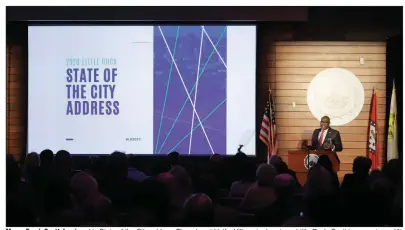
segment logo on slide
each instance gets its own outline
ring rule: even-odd
[[[184,154],[201,154],[226,153],[226,132],[227,58],[227,26],[154,26],[154,154],[165,154],[174,151]]]

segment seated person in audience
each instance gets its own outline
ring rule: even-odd
[[[73,161],[71,156],[69,152],[65,150],[61,150],[57,152],[55,156],[55,165],[57,170],[69,172],[73,169]]]
[[[341,185],[341,189],[344,190],[358,188],[363,188],[368,187],[368,181],[369,173],[372,163],[370,159],[366,157],[360,156],[359,156],[354,159],[352,169],[353,173],[351,174],[345,174]]]
[[[180,165],[179,166],[183,165],[182,162],[182,160],[179,153],[177,152],[171,152],[162,160],[158,159],[155,161],[152,162],[154,163],[150,165],[150,169],[145,172],[146,173],[151,176],[156,176],[162,173],[167,172],[172,168],[172,167]]]
[[[218,176],[222,176],[223,164],[223,159],[221,155],[217,153],[216,153],[212,155],[211,156],[209,160],[208,165],[206,166],[210,173],[218,177]]]
[[[308,218],[301,216],[295,216],[285,221],[281,226],[284,227],[312,227],[316,225]]]
[[[182,207],[185,201],[192,193],[192,186],[191,179],[189,176],[187,171],[181,166],[177,165],[177,166],[172,167],[172,169],[168,172],[173,175],[175,179],[175,183],[174,188],[175,192],[172,193],[172,205],[176,206],[177,207]]]
[[[184,222],[186,226],[214,226],[214,206],[212,201],[209,197],[204,194],[193,194],[190,198],[186,200],[183,211],[184,211]]]
[[[339,200],[336,193],[335,193],[331,175],[329,171],[328,171],[320,165],[316,163],[309,171],[307,176],[307,180],[304,187],[303,201],[304,207],[303,215],[309,218],[318,226],[337,226],[340,220],[338,217],[339,212],[338,209]]]
[[[91,205],[93,200],[98,199],[96,198],[102,194],[100,194],[97,181],[89,174],[85,172],[77,172],[72,178],[70,182],[71,200],[71,209],[66,209],[60,213],[56,213],[41,221],[43,226],[76,226],[86,224],[85,207]]]
[[[33,153],[30,153],[26,156],[23,168],[22,177],[23,180],[29,184],[33,185],[33,180],[38,173],[39,171],[39,166],[40,162],[39,155],[35,152],[31,152]]]
[[[297,180],[296,174],[293,170],[289,169],[288,166],[279,155],[272,155],[269,160],[269,164],[273,165],[276,168],[277,174],[288,174],[292,176],[296,181],[299,186],[298,178]]]
[[[255,172],[256,168],[254,164],[255,163],[247,162],[246,161],[246,165],[240,169],[242,179],[238,181],[233,182],[230,189],[229,196],[232,197],[238,197],[242,198],[246,195],[248,191],[255,183]]]
[[[230,186],[233,181],[232,175],[229,174],[229,168],[227,164],[223,161],[223,156],[217,153],[216,153],[211,156],[209,161],[208,164],[205,164],[204,169],[205,173],[208,173],[214,176],[217,181],[219,189],[229,189]]]
[[[52,220],[55,216],[60,214],[64,209],[71,208],[70,195],[69,186],[70,188],[70,176],[67,172],[63,174],[65,168],[60,165],[58,160],[58,164],[56,166],[55,157],[52,151],[48,149],[45,150],[40,153],[40,171],[34,179],[34,185],[36,189],[38,196],[38,203],[41,204],[39,209],[41,210],[40,219],[45,222]]]
[[[166,226],[170,224],[170,214],[177,210],[172,210],[170,206],[170,198],[169,187],[162,181],[165,179],[169,179],[174,177],[168,173],[165,175],[160,175],[161,178],[153,178],[151,177],[141,182],[138,190],[134,196],[132,208],[131,213],[131,224],[135,226]]]
[[[269,164],[273,165],[275,167],[284,161],[282,159],[279,155],[271,155],[269,159]]]
[[[21,181],[20,172],[18,165],[14,158],[11,154],[7,154],[6,157],[6,209],[6,225],[15,227],[26,226],[35,226],[36,215],[35,211],[36,209],[34,199],[35,201],[34,193],[28,184]]]
[[[70,153],[64,150],[61,150],[56,153],[55,158],[55,175],[58,186],[65,187],[62,189],[68,189],[69,187],[70,181],[74,173],[73,168],[73,161],[71,156]]]
[[[53,178],[54,174],[54,155],[52,151],[48,149],[44,150],[40,153],[40,167],[38,175],[37,173],[37,178],[34,178],[37,189],[44,189],[49,186],[50,182],[55,178]]]
[[[170,152],[168,155],[167,159],[168,161],[169,167],[180,165],[181,165],[181,158],[179,153],[177,152]]]
[[[134,167],[134,166],[136,162],[136,157],[132,155],[128,157],[128,161],[130,162],[131,166],[132,167],[128,167],[128,178],[137,182],[140,182],[149,177],[143,172]]]
[[[171,225],[172,226],[177,226],[181,224],[183,219],[182,212],[182,210],[183,206],[179,204],[178,199],[179,184],[178,179],[172,174],[168,172],[166,172],[158,175],[156,179],[161,183],[163,184],[165,188],[166,194],[169,200],[169,208],[168,221]],[[189,194],[184,200],[188,198],[188,196],[192,194],[190,192]],[[184,201],[183,204],[184,206]]]
[[[289,218],[300,214],[299,200],[295,199],[295,195],[298,191],[298,187],[296,181],[291,175],[287,174],[280,174],[275,177],[274,182],[274,187],[277,196],[277,200],[271,205],[256,213],[257,224],[260,226],[281,226],[282,223]]]
[[[393,226],[398,227],[403,225],[403,192],[402,179],[397,185],[395,193],[395,195],[393,203],[392,212],[393,214],[391,220],[391,226]]]
[[[136,191],[138,183],[128,178],[128,164],[127,157],[125,153],[119,152],[114,152],[107,158],[107,162],[106,175],[100,183],[100,191],[104,194],[111,200],[114,207],[116,209],[120,212],[126,212],[130,210],[130,206],[132,195]]]
[[[230,165],[219,155],[213,155],[209,162],[200,165],[205,169],[198,171],[195,164],[188,165],[187,170],[180,166],[180,154],[170,153],[170,168],[164,160],[165,170],[156,177],[149,177],[144,174],[136,174],[137,182],[131,179],[130,162],[125,154],[116,152],[105,158],[106,162],[100,160],[96,166],[85,158],[81,166],[75,165],[83,171],[72,173],[73,162],[69,153],[62,150],[54,156],[52,150],[43,150],[39,156],[33,153],[26,156],[25,164],[21,169],[11,154],[6,155],[6,190],[7,226],[119,226],[271,226],[297,227],[304,226],[402,226],[403,219],[402,162],[396,159],[387,162],[381,171],[375,170],[370,173],[371,161],[366,157],[356,157],[353,163],[353,173],[345,175],[340,189],[328,156],[320,156],[318,162],[309,170],[305,186],[301,188],[298,184],[294,173],[279,156],[275,155],[270,158],[269,164],[262,164],[255,170],[256,166],[242,153],[232,159]],[[226,185],[230,189],[228,197],[220,197],[218,192],[223,184],[220,178],[227,174]],[[188,172],[193,172],[192,180]],[[228,196],[228,192],[220,192]],[[97,175],[97,181],[93,175]]]
[[[213,154],[210,158],[210,163],[213,164],[221,164],[223,159],[221,155],[217,153]]]
[[[392,182],[393,186],[397,186],[402,180],[403,173],[402,175],[403,170],[402,163],[399,159],[391,159],[385,164],[384,165],[381,171],[384,175],[387,178]]]
[[[329,172],[332,178],[332,182],[334,186],[334,190],[337,191],[339,188],[339,181],[338,176],[336,172],[334,172],[332,163],[328,156],[326,155],[321,155],[316,163],[322,166]]]
[[[229,189],[232,183],[241,179],[241,171],[245,166],[249,159],[246,154],[242,152],[238,152],[236,155],[231,157],[229,162],[230,163],[225,166],[227,166],[226,170],[226,174],[228,181],[229,186],[226,187]]]
[[[394,198],[395,198],[395,188],[393,184],[389,179],[385,177],[375,179],[370,185],[371,195],[370,200],[374,201],[368,206],[369,208],[367,214],[369,221],[366,226],[377,226],[382,227],[392,223]]]
[[[98,183],[91,175],[85,172],[79,172],[74,175],[71,180],[70,185],[71,190],[72,194],[72,200],[74,204],[73,207],[77,209],[81,209],[86,203],[89,200],[91,200],[99,196],[100,194]]]
[[[271,165],[265,164],[261,164],[258,168],[256,172],[256,179],[257,177],[256,185],[250,188],[246,195],[243,199],[241,203],[241,209],[248,212],[255,212],[270,205],[274,203],[276,199],[276,195],[273,186],[273,180],[277,173],[275,168]]]
[[[238,218],[239,212],[232,207],[224,205],[220,202],[229,198],[225,197],[219,197],[218,188],[217,184],[212,175],[207,174],[203,174],[198,178],[195,183],[195,187],[194,192],[197,193],[203,193],[210,197],[214,205],[214,226],[236,226],[238,222]]]
[[[110,199],[101,194],[100,194],[89,200],[87,200],[83,207],[83,214],[86,226],[116,226],[117,223],[115,217],[115,213],[112,205]]]

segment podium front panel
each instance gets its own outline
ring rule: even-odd
[[[301,185],[304,185],[306,181],[307,173],[309,169],[305,166],[310,164],[310,167],[316,163],[320,155],[327,155],[331,161],[332,163],[333,169],[336,173],[339,171],[340,167],[340,163],[338,158],[337,157],[336,153],[329,151],[310,151],[309,153],[303,150],[292,150],[288,151],[288,167],[292,170],[296,172],[297,179],[298,179]]]

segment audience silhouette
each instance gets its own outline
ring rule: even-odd
[[[6,154],[6,190],[7,226],[270,226],[302,227],[311,226],[402,226],[402,162],[396,159],[388,161],[380,170],[370,171],[372,161],[365,157],[356,157],[353,162],[353,172],[344,176],[341,185],[328,157],[320,156],[318,162],[308,170],[306,183],[300,186],[295,173],[280,156],[272,156],[267,163],[260,163],[240,152],[230,159],[225,158],[219,154],[215,154],[207,161],[189,161],[177,152],[170,153],[164,161],[155,162],[147,167],[138,163],[136,157],[119,152],[114,152],[107,157],[73,158],[66,150],[60,150],[55,154],[50,150],[45,150],[40,153],[29,153],[22,162],[16,162],[12,155]]]

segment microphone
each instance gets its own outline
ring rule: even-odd
[[[251,142],[253,135],[254,137],[255,131],[256,130],[246,130],[241,137],[239,141],[238,153],[242,153],[247,154],[243,152],[241,150],[245,145],[249,146],[247,145]],[[254,154],[254,152],[250,153],[253,154]],[[246,151],[250,151],[252,150],[248,150]]]
[[[310,144],[309,145],[308,140],[303,140],[302,142],[301,149],[309,151],[307,150],[315,150],[316,148]]]
[[[315,147],[311,145],[307,145],[306,148],[308,150],[315,150],[316,148]]]

